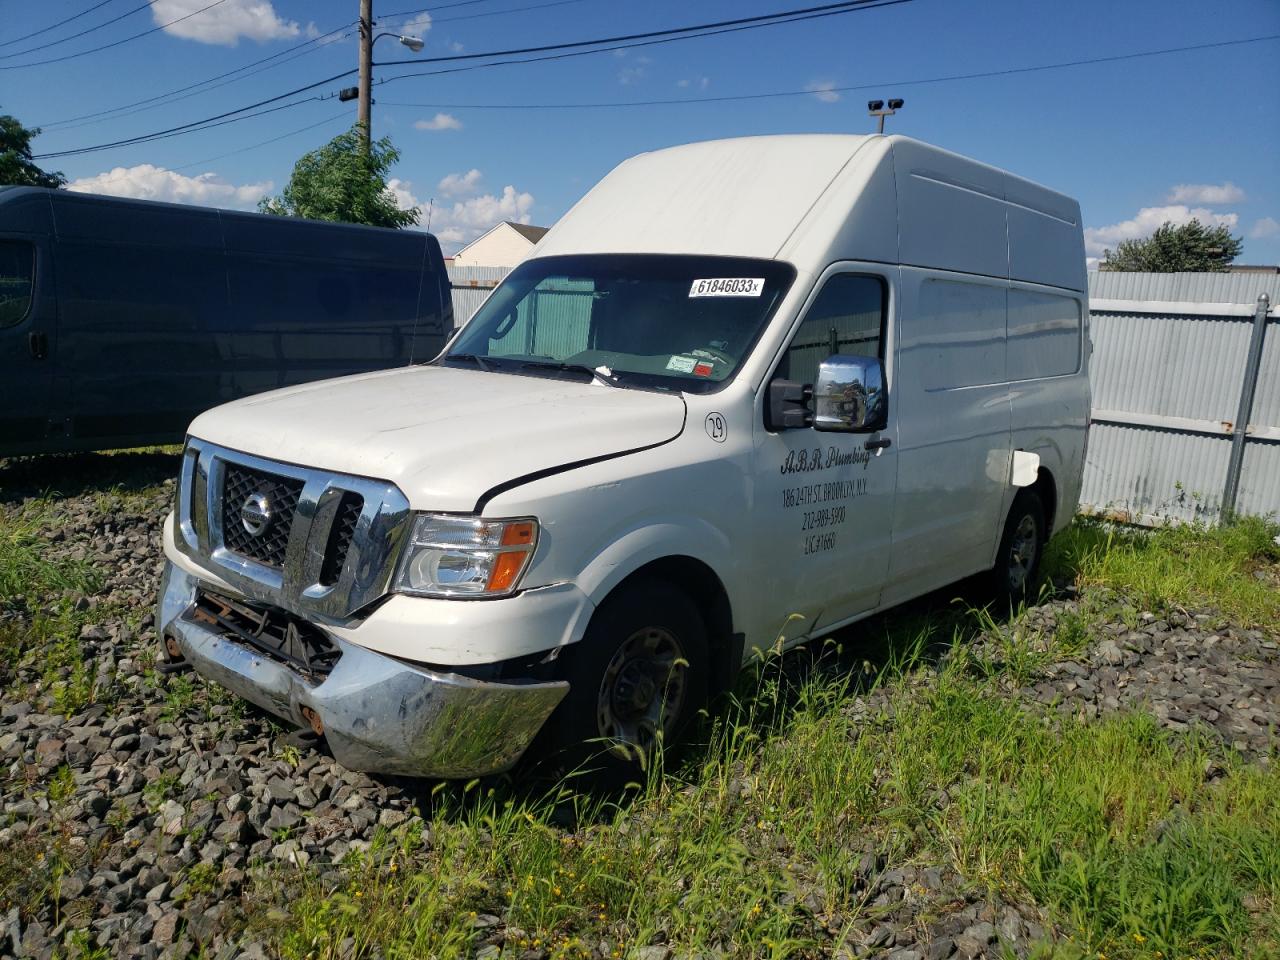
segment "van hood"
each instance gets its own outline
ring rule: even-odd
[[[669,442],[682,432],[686,411],[681,396],[560,379],[434,366],[419,366],[313,383],[246,398],[213,409],[197,417],[188,430],[192,436],[253,455],[319,469],[395,482],[416,510],[473,511],[486,492],[529,475]]]

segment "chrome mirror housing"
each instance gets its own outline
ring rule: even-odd
[[[813,392],[815,411],[813,426],[815,430],[837,432],[873,432],[885,426],[887,414],[883,365],[880,358],[835,354],[821,363]]]

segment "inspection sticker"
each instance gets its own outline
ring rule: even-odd
[[[695,358],[679,355],[673,355],[668,362],[666,369],[684,373],[693,373],[696,362]]]
[[[763,293],[764,278],[707,278],[693,280],[688,297],[712,297],[727,296],[758,297]]]

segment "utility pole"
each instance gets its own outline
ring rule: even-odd
[[[371,97],[373,30],[374,24],[373,17],[372,0],[360,0],[359,43],[359,77],[358,122],[360,126],[364,151],[367,155],[371,150]]]

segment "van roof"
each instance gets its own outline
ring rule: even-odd
[[[171,245],[264,254],[289,253],[356,261],[420,261],[424,244],[434,244],[436,239],[426,232],[262,214],[245,211],[137,199],[46,188],[0,186],[0,229],[36,233],[55,233],[58,238],[105,242],[126,240],[141,245]]]
[[[1015,175],[907,137],[812,134],[752,137],[698,142],[642,154],[622,162],[566,214],[542,240],[534,256],[580,253],[664,253],[738,256],[787,260],[802,270],[818,271],[835,260],[864,260],[906,264],[1024,280],[1083,291],[1086,287],[1083,243],[1078,203],[1070,198]]]

